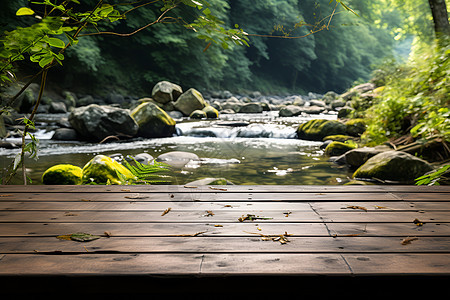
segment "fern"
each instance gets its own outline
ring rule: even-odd
[[[148,165],[140,163],[132,157],[127,156],[133,160],[135,165],[130,164],[127,160],[124,160],[123,163],[137,179],[131,182],[126,180],[121,180],[122,182],[126,182],[126,184],[157,184],[170,183],[171,176],[166,174],[170,169],[170,165],[160,162],[154,161],[152,165]],[[124,176],[122,174],[118,175],[120,179]]]

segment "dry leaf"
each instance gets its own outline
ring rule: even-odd
[[[171,211],[171,207],[168,208],[160,215],[163,216],[170,212]]]
[[[104,232],[104,233],[107,238],[108,236],[108,238],[112,236],[111,232],[107,231]]]
[[[281,243],[281,244],[285,244],[288,242],[290,242],[290,240],[288,240],[287,236],[291,236],[291,234],[288,234],[286,231],[284,234],[278,235],[266,235],[259,233],[248,232],[244,231],[245,232],[251,234],[255,234],[261,236],[261,239],[264,241],[269,241],[271,240],[275,242],[277,241]]]
[[[184,188],[199,188],[196,186],[189,186],[185,185]]]
[[[419,239],[416,237],[408,237],[404,239],[403,239],[401,243],[402,245],[406,245],[411,243],[412,241],[417,240]]]
[[[215,215],[212,211],[209,210],[205,212],[207,213],[203,215],[203,216],[207,217]]]
[[[131,192],[131,190],[129,189],[121,189],[121,191],[126,192]]]
[[[265,220],[272,219],[274,218],[262,217],[256,216],[251,214],[247,214],[246,216],[243,215],[239,218],[237,219],[241,222],[245,221],[246,220],[251,220],[249,221],[258,220]]]
[[[227,189],[225,188],[220,188],[209,186],[210,189],[215,190],[227,191]]]
[[[78,214],[67,212],[66,213],[65,211],[64,216],[78,216]]]
[[[359,209],[363,210],[367,212],[367,208],[360,206],[348,206],[345,208],[355,209]]]
[[[423,226],[424,222],[423,222],[416,218],[417,219],[414,219],[413,223],[417,225],[418,226]]]
[[[375,205],[373,206],[377,209],[390,209],[387,207]]]
[[[204,233],[208,231],[200,231],[202,232],[198,232],[194,234],[185,234],[175,235],[173,236],[180,237],[194,237]]]
[[[14,195],[11,194],[4,194],[0,195],[0,197],[10,197]]]
[[[81,199],[81,201],[86,202],[90,202],[92,200],[86,199]]]
[[[217,224],[215,224],[214,227],[223,227],[223,225]]]
[[[100,238],[100,236],[90,234],[86,233],[79,232],[77,233],[57,236],[56,238],[63,240],[71,240],[81,242],[89,242]]]
[[[289,217],[289,215],[293,212],[288,211],[290,212],[286,212],[282,213],[285,214],[285,217]]]

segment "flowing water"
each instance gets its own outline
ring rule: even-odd
[[[147,153],[155,157],[161,154],[173,151],[183,151],[197,154],[200,158],[199,162],[187,164],[184,168],[174,170],[172,184],[185,184],[195,180],[208,177],[225,178],[235,184],[246,185],[317,185],[321,184],[330,185],[341,184],[348,181],[348,170],[329,162],[320,148],[322,143],[297,139],[295,131],[299,124],[313,118],[336,119],[336,115],[319,115],[284,118],[278,117],[278,111],[259,114],[245,114],[221,115],[220,120],[204,120],[200,121],[182,120],[177,121],[177,136],[167,138],[145,139],[100,144],[83,142],[66,142],[51,140],[53,133],[50,123],[42,123],[36,135],[40,141],[39,160],[26,159],[26,167],[33,184],[41,184],[42,173],[48,168],[56,164],[68,163],[82,167],[97,154],[109,155],[119,153],[125,156]],[[0,148],[0,163],[3,169],[10,164],[18,150],[4,149]],[[11,138],[9,141],[16,142],[20,140]],[[19,178],[13,183],[20,184]]]

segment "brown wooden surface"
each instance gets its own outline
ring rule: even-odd
[[[32,276],[161,276],[169,277],[188,276],[214,278],[218,276],[311,276],[322,275],[351,277],[366,276],[450,276],[450,187],[376,186],[217,186],[213,189],[207,186],[192,187],[176,186],[0,186],[0,278],[25,278]],[[56,239],[58,235],[82,232],[100,235],[100,239],[85,243]],[[290,241],[283,244],[278,241],[264,240],[264,236],[284,235]],[[239,218],[248,214],[268,218],[239,222]],[[411,237],[410,243],[401,243]]]

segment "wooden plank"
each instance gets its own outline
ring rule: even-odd
[[[268,210],[263,211],[250,209],[243,211],[229,211],[219,210],[213,211],[214,215],[210,217],[208,211],[194,211],[172,210],[162,217],[162,211],[109,211],[105,212],[85,211],[66,212],[60,211],[18,211],[0,212],[0,223],[15,222],[50,222],[63,223],[68,222],[72,223],[81,222],[104,223],[104,222],[113,223],[149,222],[210,223],[238,223],[240,217],[251,214],[261,218],[271,218],[269,219],[258,219],[244,222],[263,223],[281,222],[286,223],[335,222],[366,223],[370,222],[381,223],[412,223],[416,218],[423,222],[430,223],[450,223],[450,214],[445,212],[403,212],[399,211],[367,212],[354,210],[330,211],[315,212],[311,211],[292,211],[288,218],[281,210],[276,211]]]
[[[19,210],[41,211],[46,210],[80,211],[82,210],[105,211],[147,211],[151,210],[158,211],[163,211],[169,207],[172,209],[191,210],[241,210],[245,209],[262,210],[281,210],[285,211],[296,210],[303,210],[308,211],[312,208],[317,211],[336,211],[353,209],[359,207],[368,211],[450,211],[450,202],[446,203],[438,202],[405,202],[401,201],[391,202],[332,202],[254,202],[230,202],[226,201],[218,202],[145,202],[137,200],[131,200],[126,202],[104,201],[99,202],[95,201],[71,201],[67,202],[63,201],[56,202],[52,201],[46,202],[10,201],[0,201],[0,210],[10,211]]]
[[[216,192],[218,193],[225,192],[216,189],[227,189],[228,192],[266,192],[301,193],[306,192],[315,193],[332,192],[341,193],[358,192],[375,193],[398,192],[411,193],[409,192],[422,193],[428,193],[437,192],[450,193],[450,186],[439,186],[385,185],[354,186],[310,185],[257,185],[259,186],[243,185],[211,186],[199,186],[196,188],[187,188],[182,185],[144,185],[122,186],[102,186],[80,185],[73,186],[69,185],[60,186],[50,185],[30,185],[26,186],[16,185],[0,185],[0,193],[25,192],[44,192],[83,193],[108,192],[119,193],[130,192],[134,193],[149,192],[172,193],[174,192],[185,193],[197,192],[202,193]]]
[[[190,237],[178,236],[166,237],[105,237],[86,243],[58,239],[54,237],[10,237],[0,238],[0,254],[39,253],[60,254],[81,253],[117,253],[214,253],[356,253],[450,253],[450,240],[446,237],[420,237],[406,245],[402,244],[405,237],[367,237],[363,236],[351,237],[287,237],[289,242],[282,244],[278,241],[264,240],[260,235],[256,231],[254,237],[204,237],[200,236]]]
[[[390,193],[235,193],[231,192],[217,193],[201,193],[197,192],[181,193],[109,193],[105,192],[101,193],[59,193],[15,193],[3,194],[2,200],[17,201],[126,201],[139,200],[144,202],[149,201],[185,202],[208,201],[234,201],[238,202],[259,201],[350,201],[354,200],[359,201],[398,201],[399,198]],[[437,195],[434,201],[444,201],[442,197]]]
[[[28,237],[51,236],[55,237],[59,235],[76,232],[85,232],[97,235],[103,235],[106,231],[114,237],[162,237],[176,234],[193,235],[199,232],[203,232],[201,236],[255,236],[247,232],[257,232],[268,235],[274,235],[286,232],[295,236],[347,236],[351,235],[372,236],[395,236],[399,237],[410,236],[450,236],[450,223],[427,223],[421,227],[411,223],[325,223],[228,223],[224,224],[212,223],[131,223],[0,223],[0,237]]]
[[[85,255],[71,255],[69,259],[61,255],[38,255],[9,254],[0,256],[0,276],[49,275],[76,275],[81,276],[91,274],[118,275],[195,275],[210,276],[251,275],[262,274],[266,276],[273,275],[374,275],[450,275],[450,254],[341,254],[298,254],[272,253],[270,254],[118,254],[99,254]],[[17,265],[28,266],[18,271]]]

